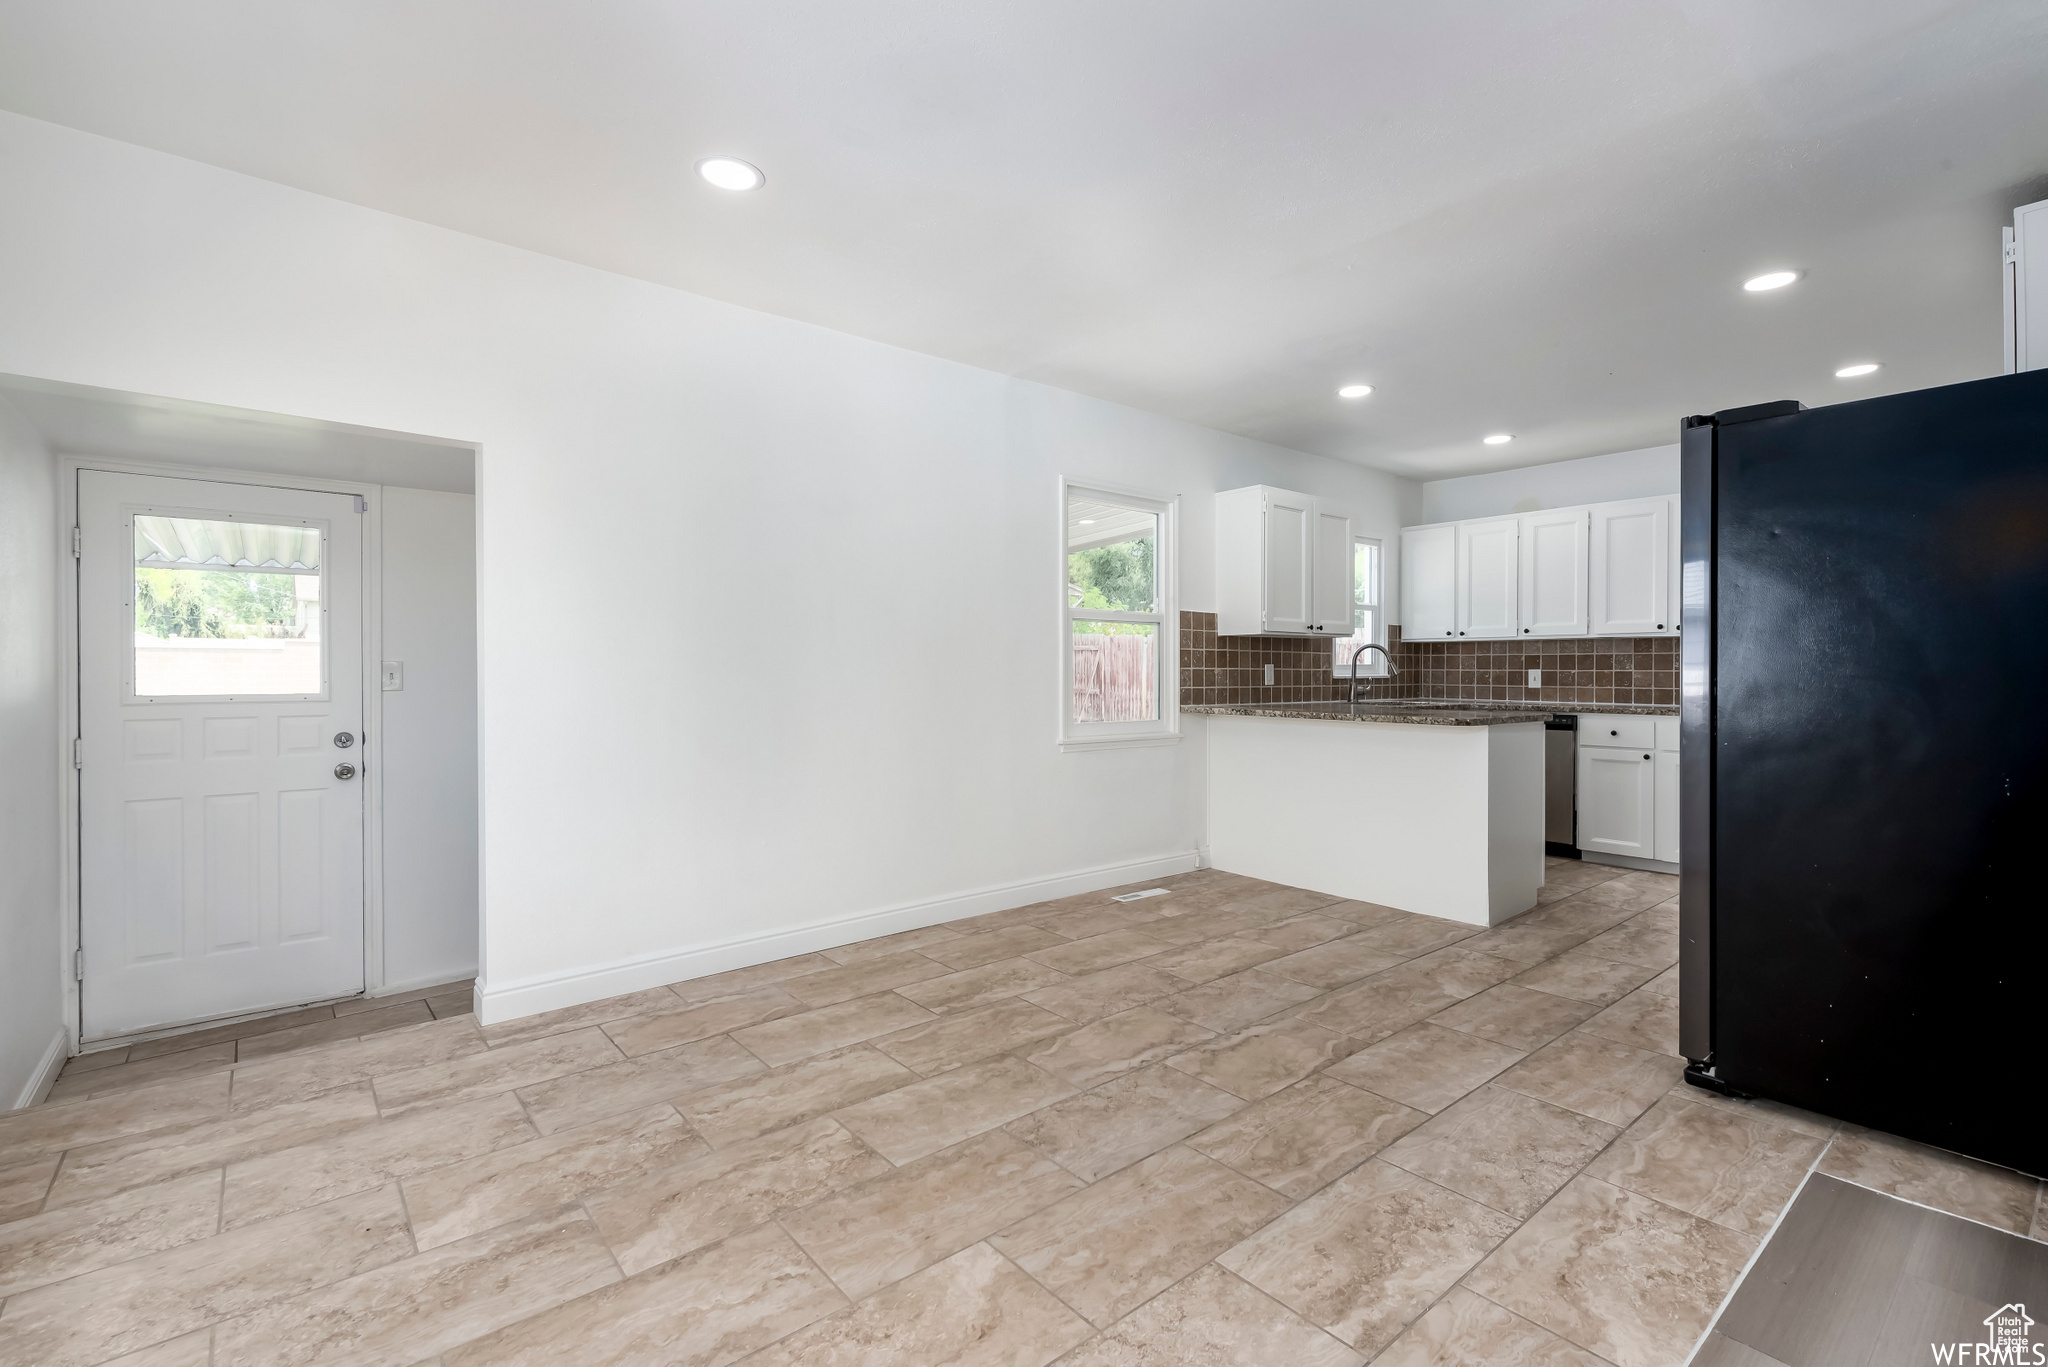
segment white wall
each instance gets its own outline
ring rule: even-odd
[[[64,1055],[60,932],[57,656],[56,647],[57,560],[55,462],[34,428],[0,399],[0,1110],[31,1103],[54,1074],[45,1072]]]
[[[1423,487],[1422,521],[1430,523],[1660,495],[1676,495],[1679,490],[1679,446],[1675,444],[1553,463],[1500,472],[1426,482]]]
[[[475,498],[461,494],[385,486],[380,496],[383,657],[404,664],[404,688],[382,693],[382,786],[385,991],[468,978],[478,967],[477,720]]]
[[[1060,473],[1183,494],[1183,607],[1212,608],[1211,494],[1257,480],[1343,500],[1383,535],[1420,516],[1420,489],[1398,479],[554,260],[12,115],[0,115],[0,178],[12,195],[0,225],[0,371],[477,441],[486,1015],[541,1008],[816,946],[805,926],[900,908],[856,933],[1143,875],[1196,849],[1204,821],[1197,745],[1063,755],[1055,748],[1060,588],[1054,480]]]

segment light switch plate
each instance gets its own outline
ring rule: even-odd
[[[1533,688],[1540,688],[1542,671],[1539,669],[1531,669],[1527,671],[1528,677],[1527,686]]]
[[[1264,667],[1264,681],[1265,685],[1270,686],[1274,684],[1274,674],[1275,666],[1268,662]]]
[[[404,662],[388,660],[381,663],[381,691],[402,691],[404,687]]]

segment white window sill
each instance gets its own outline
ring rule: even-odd
[[[1177,744],[1183,738],[1177,733],[1159,733],[1155,734],[1061,740],[1058,747],[1062,753],[1071,753],[1168,745]]]

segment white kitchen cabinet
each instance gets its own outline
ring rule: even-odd
[[[1671,863],[1679,862],[1679,718],[1659,716],[1656,720],[1655,799],[1656,859]]]
[[[1323,499],[1266,486],[1249,486],[1216,495],[1218,635],[1348,636],[1352,630],[1352,515]]]
[[[1590,632],[1594,635],[1675,635],[1679,626],[1672,606],[1674,498],[1660,497],[1598,504],[1590,506]]]
[[[1676,864],[1679,860],[1679,755],[1671,751],[1657,751],[1655,761],[1655,859]]]
[[[1645,859],[1656,859],[1656,804],[1654,752],[1649,749],[1581,744],[1577,751],[1577,845],[1582,850]],[[1585,718],[1580,719],[1583,737]]]
[[[1403,640],[1410,642],[1431,639],[1455,638],[1456,624],[1457,527],[1456,523],[1406,528],[1402,533],[1401,590]]]
[[[1354,629],[1354,532],[1352,516],[1320,499],[1316,500],[1312,546],[1312,589],[1310,627],[1315,634],[1349,636]]]
[[[1589,631],[1589,511],[1585,508],[1568,508],[1520,515],[1518,528],[1519,550],[1520,635],[1541,637],[1586,635]]]
[[[1518,541],[1519,516],[1510,516],[1457,523],[1456,553],[1457,629],[1458,637],[1481,639],[1510,637],[1517,634],[1519,603],[1519,564]]]
[[[1310,497],[1277,490],[1266,490],[1262,515],[1262,571],[1264,594],[1259,626],[1265,632],[1300,634],[1308,630],[1312,591],[1314,500]]]
[[[1678,634],[1679,545],[1676,531],[1677,499],[1654,497],[1402,529],[1402,628],[1405,641],[1563,636],[1674,636]]]
[[[2048,367],[2048,199],[2014,208],[2012,227],[2004,232],[2004,326],[2003,331],[2004,373],[2011,373]]]
[[[1457,526],[1453,522],[1402,530],[1401,593],[1403,639],[1408,641],[1455,638],[1456,608]]]

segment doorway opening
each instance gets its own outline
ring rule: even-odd
[[[60,732],[73,742],[61,780],[67,814],[63,902],[66,1008],[73,1052],[94,1052],[211,1026],[337,1004],[336,1016],[474,976],[479,962],[474,444],[0,375],[0,398],[38,431],[55,458],[61,534]]]

